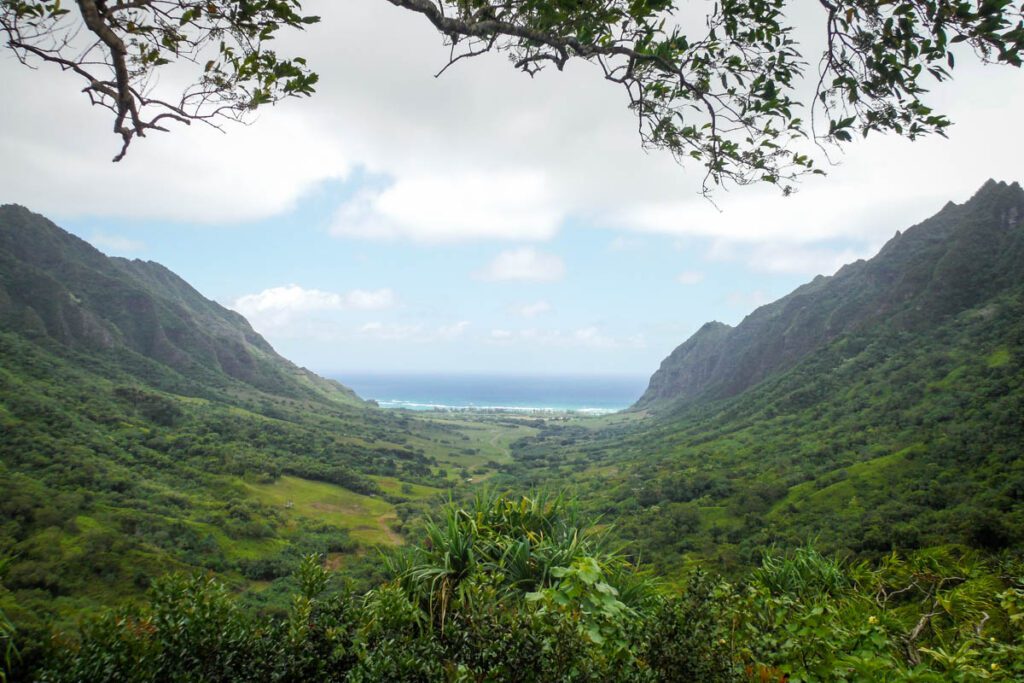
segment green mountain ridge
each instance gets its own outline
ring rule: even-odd
[[[76,348],[135,353],[171,369],[185,377],[202,378],[204,383],[222,386],[229,380],[240,381],[257,389],[295,398],[316,396],[332,401],[357,402],[356,394],[339,383],[319,377],[279,356],[242,316],[206,298],[170,270],[154,262],[107,257],[86,242],[64,231],[43,217],[16,205],[3,205],[0,214],[0,324],[28,335],[43,335],[63,345]],[[189,391],[183,383],[175,389]]]
[[[874,258],[844,266],[833,277],[819,276],[777,301],[757,309],[734,328],[720,323],[709,323],[667,357],[634,407],[662,409],[680,401],[709,400],[734,396],[772,376],[793,367],[810,354],[846,334],[885,323],[906,331],[918,331],[1020,283],[1020,275],[1024,270],[1024,191],[1019,184],[989,180],[963,206],[949,202],[938,214],[890,239]]]
[[[615,521],[619,536],[665,573],[677,572],[688,561],[712,562],[729,571],[753,565],[772,547],[794,548],[809,543],[822,550],[872,559],[891,551],[959,544],[991,552],[1019,552],[1024,543],[1024,263],[1024,194],[1019,185],[989,182],[965,205],[947,205],[938,215],[894,237],[874,259],[845,266],[832,278],[820,277],[750,315],[736,328],[710,322],[664,361],[639,408],[601,426],[547,425],[538,435],[516,443],[514,480],[543,486],[571,482],[592,511]]]
[[[24,207],[0,206],[0,491],[0,566],[0,610],[29,630],[70,621],[99,607],[140,596],[151,580],[171,570],[212,570],[238,590],[256,587],[248,599],[274,608],[301,556],[313,551],[340,563],[375,571],[373,546],[402,544],[401,526],[431,499],[452,486],[464,486],[471,466],[487,475],[519,427],[418,419],[378,409],[335,381],[326,380],[280,357],[242,316],[206,298],[168,269],[154,262],[111,258]]]

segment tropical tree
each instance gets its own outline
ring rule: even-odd
[[[493,50],[508,55],[514,67],[531,75],[548,65],[560,70],[572,60],[594,63],[607,80],[625,89],[643,144],[706,167],[706,184],[769,182],[788,190],[792,179],[816,169],[811,142],[846,143],[857,133],[892,132],[912,138],[945,131],[951,122],[925,102],[928,82],[948,79],[961,50],[972,50],[985,61],[1020,66],[1024,37],[1024,7],[1013,0],[820,0],[816,8],[788,0],[721,0],[710,5],[702,22],[683,18],[683,3],[677,0],[386,0],[396,7],[422,15],[452,48],[449,64]],[[311,95],[318,78],[301,57],[281,57],[267,45],[283,29],[300,29],[319,20],[303,12],[298,0],[78,0],[71,10],[59,0],[0,0],[0,28],[10,49],[25,63],[49,62],[80,77],[91,103],[110,109],[122,145],[114,161],[123,158],[132,140],[173,124],[241,119],[258,107],[289,97]],[[172,64],[193,64],[193,78],[174,100],[154,96],[148,85]],[[826,39],[821,54],[811,54],[795,40],[793,16],[810,12]],[[810,81],[812,96],[801,96],[803,83]]]

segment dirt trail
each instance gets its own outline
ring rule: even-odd
[[[387,513],[378,517],[377,516],[377,521],[382,530],[393,545],[403,545],[405,541],[403,537],[391,528],[389,522],[398,518],[394,513]]]
[[[511,459],[512,455],[510,444],[513,439],[509,440],[509,443],[500,443],[504,435],[504,431],[500,429],[496,429],[491,432],[492,435],[489,441],[489,445],[499,450],[500,452],[500,457],[502,457]]]

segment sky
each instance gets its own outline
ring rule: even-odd
[[[954,80],[934,87],[928,102],[956,122],[947,139],[874,136],[845,148],[825,177],[807,178],[788,199],[769,186],[717,191],[713,204],[700,196],[702,167],[680,167],[666,154],[642,150],[624,93],[584,62],[529,78],[496,54],[463,61],[436,78],[448,51],[425,19],[380,0],[317,1],[304,4],[323,21],[303,33],[282,36],[276,49],[305,56],[321,77],[315,97],[266,109],[250,124],[218,132],[198,125],[137,140],[122,163],[109,163],[119,146],[104,112],[90,108],[75,78],[47,65],[31,71],[0,51],[0,202],[26,205],[110,254],[161,262],[211,298],[242,313],[284,356],[322,373],[650,374],[670,351],[710,319],[731,324],[818,274],[831,274],[844,263],[872,256],[891,235],[934,214],[949,200],[964,202],[987,179],[1024,180],[1024,73],[960,58]],[[819,20],[810,2],[794,18],[812,52]]]

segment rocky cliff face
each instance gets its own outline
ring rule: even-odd
[[[339,384],[319,377],[279,356],[242,316],[206,298],[170,270],[155,262],[106,257],[92,246],[21,206],[0,205],[0,322],[6,330],[39,339],[47,339],[76,350],[127,351],[142,356],[203,384],[229,378],[273,394],[295,397],[318,395],[355,401],[355,394]]]
[[[1018,183],[1007,184],[990,180],[968,201],[961,205],[950,202],[935,216],[896,235],[872,259],[849,264],[830,277],[819,276],[778,301],[756,309],[733,329],[720,323],[709,323],[671,354],[651,378],[650,386],[634,407],[656,409],[676,402],[731,397],[771,376],[789,368],[814,351],[848,333],[870,326],[889,325],[909,331],[930,325],[981,302],[1024,280],[1024,191]]]
[[[641,407],[660,402],[695,397],[713,376],[722,361],[723,345],[734,330],[731,326],[718,322],[709,322],[702,326],[699,331],[672,352],[662,363],[659,370],[652,376],[647,390],[637,405]]]

